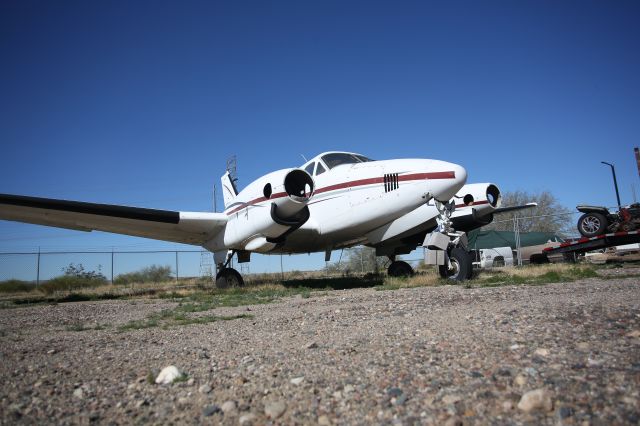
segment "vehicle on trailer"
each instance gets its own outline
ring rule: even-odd
[[[579,217],[577,225],[578,230],[583,237],[591,237],[609,233],[634,231],[640,228],[640,203],[634,203],[629,206],[620,208],[618,212],[611,213],[607,207],[581,205],[576,207],[578,211],[585,213]]]

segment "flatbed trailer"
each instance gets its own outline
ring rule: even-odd
[[[640,231],[630,231],[628,232],[619,232],[601,235],[589,238],[582,238],[579,240],[574,242],[562,243],[557,246],[548,247],[543,250],[544,254],[567,253],[573,253],[578,254],[609,247],[636,243],[640,243]]]

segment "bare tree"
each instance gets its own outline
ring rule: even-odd
[[[377,257],[375,249],[364,246],[357,247],[346,250],[345,249],[346,259],[343,258],[339,265],[337,262],[332,264],[327,267],[327,272],[338,272],[358,274],[362,273],[379,272],[383,269],[387,261],[387,257]]]
[[[517,211],[502,213],[494,216],[494,221],[482,229],[486,230],[513,231],[514,227],[514,223],[513,218],[517,215],[519,228],[520,232],[550,232],[565,236],[574,233],[574,228],[572,212],[571,210],[559,204],[556,198],[549,191],[545,191],[535,194],[524,191],[517,191],[513,192],[507,192],[502,194],[502,206],[508,207],[509,206],[521,205],[532,202],[536,202],[538,206],[534,208]]]

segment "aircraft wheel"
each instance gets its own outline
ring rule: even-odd
[[[244,280],[239,272],[232,268],[225,268],[220,270],[216,276],[216,287],[221,289],[223,288],[236,287],[240,287],[244,286]]]
[[[402,261],[394,261],[388,268],[387,272],[389,276],[396,277],[408,277],[414,274],[413,268],[406,262]]]
[[[469,253],[460,247],[457,247],[452,249],[449,255],[451,266],[449,269],[446,265],[441,265],[438,267],[440,276],[443,278],[459,281],[467,280],[472,278],[473,269],[472,268],[472,259]]]
[[[584,214],[579,218],[577,227],[581,235],[585,237],[592,237],[603,234],[605,233],[608,225],[606,217],[602,214],[593,212]]]

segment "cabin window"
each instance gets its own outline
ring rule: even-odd
[[[314,162],[313,162],[306,166],[304,170],[310,175],[313,175],[314,168],[316,163]]]
[[[318,162],[315,174],[316,176],[321,174],[325,172],[326,170],[322,165],[322,164]]]

